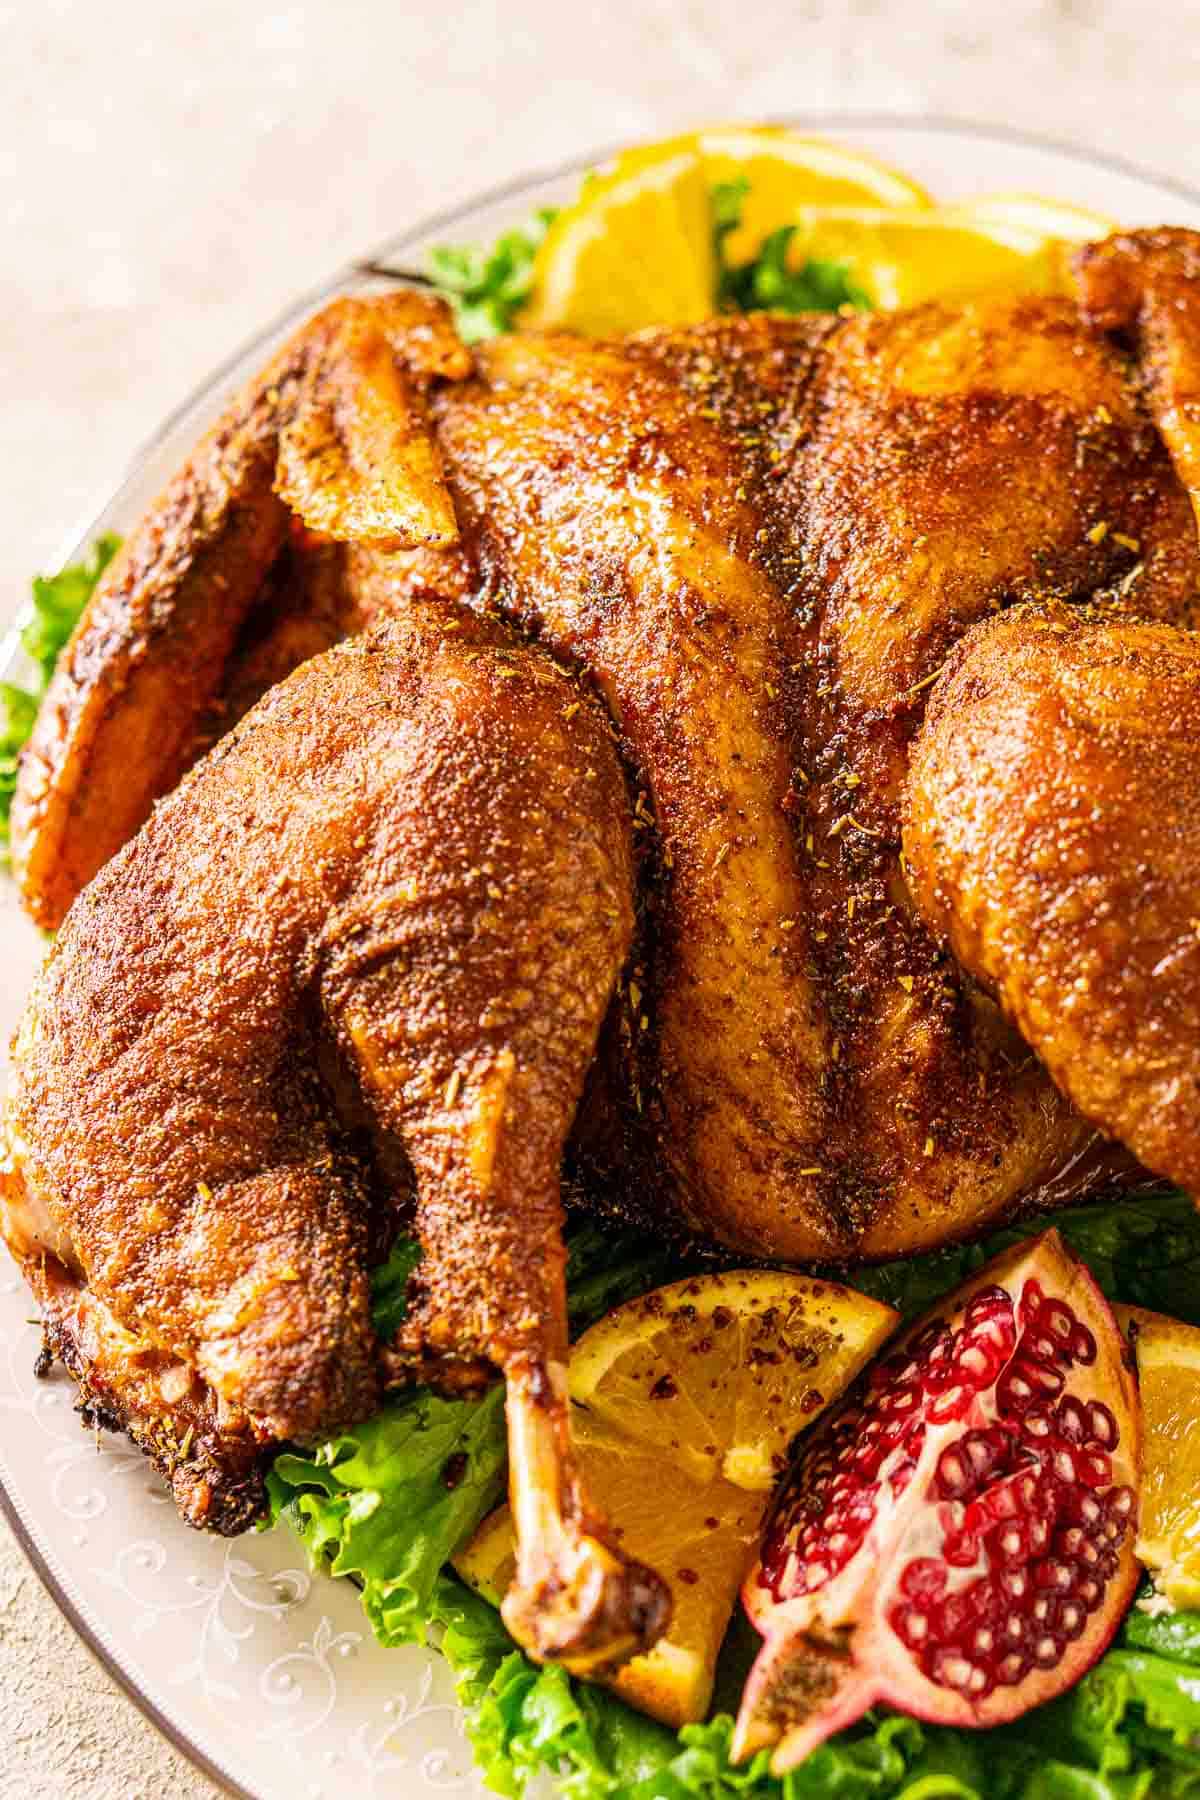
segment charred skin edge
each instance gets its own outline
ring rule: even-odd
[[[267,1517],[269,1508],[265,1477],[280,1445],[262,1445],[248,1422],[239,1428],[218,1425],[214,1398],[206,1389],[202,1403],[191,1402],[155,1419],[144,1419],[120,1402],[112,1387],[98,1376],[66,1327],[48,1316],[43,1318],[43,1344],[33,1369],[38,1379],[48,1378],[56,1361],[61,1362],[78,1387],[77,1412],[84,1430],[124,1433],[164,1477],[180,1515],[191,1527],[225,1537],[236,1537]]]
[[[425,1386],[447,1399],[478,1400],[501,1379],[502,1373],[498,1365],[483,1357],[460,1356],[440,1352],[426,1343],[419,1327],[415,1330],[401,1329],[380,1354],[380,1366],[384,1391],[388,1393]]]

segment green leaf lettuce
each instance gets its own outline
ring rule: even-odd
[[[98,539],[83,562],[63,568],[57,575],[33,579],[32,615],[21,632],[21,645],[37,667],[34,685],[31,691],[0,681],[0,843],[6,843],[19,755],[32,734],[37,711],[57,661],[101,575],[119,546],[119,538],[109,533]]]

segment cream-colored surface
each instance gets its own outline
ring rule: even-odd
[[[1196,179],[1200,108],[1200,43],[1193,0],[762,0],[612,0],[602,9],[542,0],[447,5],[444,0],[201,0],[189,8],[133,0],[16,2],[0,8],[0,200],[7,229],[0,273],[0,367],[5,372],[0,491],[0,613],[17,606],[29,570],[50,562],[159,418],[253,329],[340,261],[425,213],[519,172],[589,149],[703,119],[809,110],[931,112],[1031,128]],[[213,1791],[152,1730],[87,1657],[0,1526],[0,1800],[190,1800]]]

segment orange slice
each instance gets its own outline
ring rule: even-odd
[[[574,1436],[589,1493],[629,1554],[654,1566],[671,1584],[675,1611],[667,1634],[653,1650],[627,1664],[608,1683],[633,1705],[674,1726],[704,1718],[709,1706],[717,1657],[774,1482],[792,1438],[840,1394],[890,1334],[898,1316],[891,1309],[838,1284],[765,1270],[702,1277],[672,1285],[617,1309],[584,1335],[572,1351],[569,1374]],[[460,1575],[497,1605],[515,1567],[508,1508],[500,1508],[454,1561]]]
[[[1068,290],[1067,259],[1071,242],[1105,234],[1108,221],[1026,196],[998,197],[960,206],[932,208],[803,208],[795,215],[790,257],[798,264],[810,258],[846,264],[853,280],[879,309],[893,309],[933,299],[954,300],[985,292],[1060,293]]]
[[[540,248],[535,263],[532,300],[521,322],[532,327],[559,327],[594,336],[618,335],[650,325],[679,325],[709,317],[715,309],[717,268],[713,249],[712,187],[739,179],[747,183],[741,223],[727,247],[735,261],[751,254],[765,236],[807,205],[922,206],[928,198],[916,184],[863,153],[774,126],[729,126],[683,135],[624,151],[611,166],[587,178],[577,202],[559,212]]]
[[[1141,1309],[1118,1306],[1114,1309],[1136,1352],[1143,1411],[1143,1472],[1137,1552],[1140,1562],[1153,1572],[1158,1587],[1176,1608],[1200,1608],[1200,1437],[1195,1428],[1200,1411],[1200,1330],[1168,1317]]]

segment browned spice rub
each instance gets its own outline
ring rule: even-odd
[[[251,1514],[271,1443],[319,1435],[371,1408],[382,1384],[414,1371],[459,1386],[505,1370],[520,1560],[505,1617],[531,1649],[585,1672],[652,1642],[666,1615],[662,1586],[615,1555],[577,1483],[563,1402],[565,1327],[558,1187],[563,1149],[619,1180],[639,1210],[755,1256],[826,1261],[902,1254],[973,1232],[1031,1198],[1066,1198],[1136,1165],[1200,1182],[1200,1035],[1186,927],[1197,886],[1195,779],[1177,734],[1195,732],[1197,698],[1200,257],[1190,234],[1134,234],[1081,253],[1081,300],[992,300],[847,320],[730,319],[614,345],[530,334],[463,351],[437,304],[414,294],[337,305],[311,323],[233,405],[106,574],[57,674],[21,774],[13,821],[15,859],[30,910],[63,928],[17,1040],[3,1224],[95,1416],[122,1420],[167,1471],[187,1516],[233,1530]],[[401,1340],[379,1347],[370,1333],[365,1272],[414,1186],[425,1259]]]

